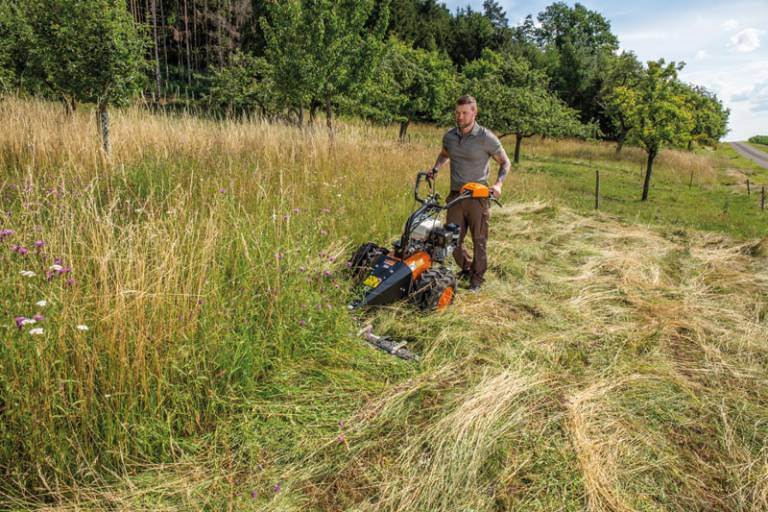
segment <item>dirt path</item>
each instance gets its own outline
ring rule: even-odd
[[[768,170],[768,154],[752,147],[748,144],[741,142],[730,142],[731,146],[741,155],[755,162]]]

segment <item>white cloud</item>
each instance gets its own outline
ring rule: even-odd
[[[724,30],[729,31],[735,30],[739,26],[739,22],[736,20],[731,18],[722,23],[722,25],[721,25]]]
[[[735,48],[737,52],[746,53],[751,52],[760,47],[760,36],[764,31],[753,28],[747,28],[737,33],[730,38],[730,42],[728,46]]]
[[[696,60],[700,61],[710,57],[710,54],[705,50],[698,50],[696,54]]]
[[[768,112],[768,79],[766,79],[753,85],[750,89],[734,94],[731,98],[731,102],[748,102],[750,111],[755,112]]]

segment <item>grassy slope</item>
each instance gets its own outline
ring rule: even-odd
[[[79,274],[76,290],[22,281],[17,270],[31,265],[4,251],[0,295],[4,311],[18,311],[44,294],[57,307],[44,322],[59,338],[37,340],[10,327],[13,312],[3,318],[3,387],[28,401],[5,411],[3,460],[8,504],[22,510],[48,500],[59,509],[414,510],[620,510],[763,509],[768,507],[766,440],[766,293],[765,247],[740,237],[762,236],[765,222],[719,159],[670,154],[659,168],[649,205],[638,203],[640,153],[629,150],[620,161],[610,156],[610,148],[540,142],[528,147],[531,156],[506,188],[506,207],[492,213],[491,276],[483,294],[458,296],[456,306],[444,314],[423,316],[399,305],[374,314],[377,330],[412,340],[425,359],[416,367],[371,350],[352,336],[354,326],[344,311],[344,283],[322,276],[321,269],[333,270],[355,242],[390,239],[411,206],[407,186],[414,168],[430,164],[439,132],[422,127],[406,148],[382,139],[393,134],[363,126],[343,130],[334,156],[328,155],[322,134],[303,136],[287,128],[200,124],[187,120],[157,121],[138,114],[116,119],[115,137],[132,143],[117,150],[118,169],[99,163],[89,138],[89,118],[68,127],[47,110],[30,148],[23,145],[21,121],[1,139],[7,184],[27,185],[26,197],[5,185],[3,193],[12,218],[4,220],[27,238],[45,238],[52,254],[64,254]],[[603,213],[591,212],[592,167],[603,169]],[[51,181],[79,192],[52,204],[43,192]],[[95,378],[81,360],[105,351]],[[84,318],[93,327],[84,340],[68,329]],[[21,103],[5,114],[22,119],[37,107]],[[50,414],[49,431],[28,418]],[[25,453],[11,452],[26,427]],[[174,298],[180,290],[191,298],[191,309]],[[67,393],[51,392],[70,380],[77,385]],[[95,450],[66,441],[99,443]],[[127,417],[130,431],[114,430]]]
[[[748,142],[745,142],[754,148],[764,152],[768,153],[768,145],[764,144]]]

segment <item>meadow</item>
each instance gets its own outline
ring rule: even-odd
[[[369,314],[377,330],[408,340],[423,357],[419,365],[406,363],[370,348],[355,336],[359,321],[347,312],[346,256],[361,242],[394,240],[412,204],[414,172],[433,164],[442,131],[432,126],[413,126],[409,143],[397,143],[397,129],[348,120],[340,123],[332,149],[322,126],[304,129],[246,119],[222,121],[128,109],[113,114],[113,155],[102,155],[92,113],[84,108],[70,116],[59,105],[9,98],[0,103],[0,306],[0,509],[25,510],[758,510],[768,509],[766,292],[768,288],[766,216],[743,183],[768,184],[765,171],[746,165],[724,147],[715,152],[664,151],[659,158],[649,201],[640,203],[644,152],[626,147],[618,158],[609,143],[526,139],[522,162],[505,185],[503,207],[492,211],[489,282],[481,294],[459,294],[454,306],[442,314],[423,315],[402,304]],[[594,169],[602,171],[602,210],[593,211]]]

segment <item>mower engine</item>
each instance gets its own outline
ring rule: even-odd
[[[432,260],[436,262],[443,263],[457,246],[460,232],[459,226],[453,223],[445,224],[439,220],[434,218],[425,218],[418,223],[413,230],[405,252],[411,254],[423,251],[430,255]]]

